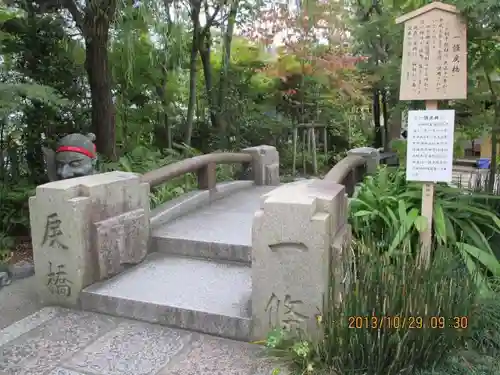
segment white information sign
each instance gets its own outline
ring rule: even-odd
[[[419,110],[417,111],[409,111],[408,118],[407,155],[406,175],[406,179],[410,181],[433,182],[452,182],[454,138],[454,128],[455,110]]]

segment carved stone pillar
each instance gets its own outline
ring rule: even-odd
[[[347,202],[344,186],[321,180],[304,180],[280,186],[262,197],[261,209],[256,212],[253,223],[252,244],[252,304],[253,336],[255,340],[262,340],[270,330],[278,326],[294,329],[299,328],[316,338],[323,330],[318,329],[317,316],[324,313],[323,301],[328,301],[330,284],[335,283],[336,290],[335,303],[341,299],[342,283],[349,279],[344,268],[343,255],[350,242],[350,228],[347,224]]]
[[[380,153],[377,149],[370,147],[361,147],[359,148],[352,149],[348,151],[348,155],[358,155],[363,157],[367,160],[366,165],[367,169],[367,173],[372,174],[376,172],[379,164],[380,164]]]
[[[262,146],[251,147],[243,149],[242,152],[251,154],[253,158],[252,167],[253,177],[256,185],[280,185],[279,166],[279,154],[275,147],[266,145],[260,145]]]
[[[143,260],[147,253],[149,236],[149,185],[141,182],[139,176],[133,173],[117,172],[110,172],[95,175],[51,182],[37,187],[35,196],[29,199],[31,228],[36,278],[40,297],[43,303],[72,307],[78,306],[80,291],[90,284],[117,274],[123,270],[125,264],[134,264]]]

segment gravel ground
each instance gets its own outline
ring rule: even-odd
[[[19,280],[14,280],[10,285],[0,289],[0,330],[11,324],[39,310],[43,307],[38,301],[38,297],[35,290],[35,279],[34,276]]]

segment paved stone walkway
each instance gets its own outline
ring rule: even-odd
[[[166,327],[99,314],[53,307],[46,307],[0,331],[0,375],[271,375],[276,367],[283,367],[262,356],[262,351],[259,346]],[[285,370],[281,370],[280,375],[285,374]]]
[[[20,280],[14,280],[11,285],[1,288],[0,289],[0,330],[17,321],[40,310],[43,306],[39,302],[36,285],[36,280],[34,276]]]

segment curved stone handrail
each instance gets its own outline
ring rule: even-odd
[[[241,163],[245,166],[252,162],[252,155],[245,153],[212,153],[194,157],[176,162],[146,173],[141,178],[142,182],[150,183],[150,187],[154,187],[164,183],[174,178],[190,172],[196,172],[198,176],[199,189],[210,189],[214,187],[216,182],[215,177],[215,170],[216,164],[224,164]]]
[[[340,161],[325,175],[324,179],[333,182],[337,183],[342,184],[352,170],[361,166],[365,166],[367,160],[363,157],[358,155],[348,155]]]
[[[383,152],[383,148],[376,149],[369,147],[362,147],[349,150],[347,156],[341,160],[328,172],[324,178],[325,180],[345,186],[346,192],[349,196],[353,195],[356,184],[362,181],[365,175],[375,173],[379,164],[383,164],[387,163],[389,159],[397,157],[397,154],[392,152]]]
[[[350,197],[354,192],[355,185],[363,178],[367,171],[367,161],[366,157],[354,154],[350,154],[341,160],[325,175],[324,180],[340,184],[345,186],[346,192]]]
[[[215,188],[216,184],[216,164],[227,164],[240,163],[244,166],[242,175],[247,179],[253,179],[257,185],[274,185],[279,183],[279,156],[275,147],[262,145],[245,149],[240,152],[218,152],[197,156],[176,162],[146,173],[141,176],[141,182],[148,183],[151,188],[162,184],[174,178],[192,172],[196,172],[198,179],[198,188],[201,190],[211,190]]]

